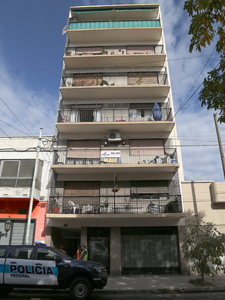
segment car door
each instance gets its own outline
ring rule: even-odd
[[[5,257],[7,250],[7,246],[0,246],[0,284],[3,284],[3,277],[4,273],[3,273],[4,271]]]
[[[59,285],[59,278],[63,276],[63,259],[59,256],[57,252],[56,252],[50,248],[46,247],[37,246],[36,251],[34,262],[34,274],[32,278],[31,284],[34,285],[42,285],[55,286]],[[60,258],[61,260],[57,260],[57,258]]]
[[[33,274],[33,253],[34,247],[32,246],[15,246],[9,254],[7,260],[6,258],[4,283],[12,285],[30,285]]]

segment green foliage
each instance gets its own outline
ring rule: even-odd
[[[212,109],[217,110],[219,111],[219,115],[218,120],[220,123],[225,123],[225,54],[221,54],[221,60],[218,67],[217,67],[210,72],[208,72],[208,76],[204,80],[203,85],[204,83],[204,88],[200,91],[199,101],[201,101],[201,106],[206,106],[207,110]]]
[[[189,51],[192,52],[194,47],[195,47],[197,51],[201,52],[202,47],[210,45],[212,41],[217,40],[216,47],[216,51],[219,53],[225,52],[225,0],[186,0],[184,6],[184,10],[186,10],[192,18],[188,34],[192,36]],[[201,106],[207,106],[207,110],[212,109],[219,110],[219,116],[218,121],[225,122],[225,110],[224,105],[225,103],[224,99],[225,95],[224,90],[224,54],[222,54],[218,69],[217,67],[209,73],[208,71],[208,77],[203,81],[204,87],[200,94],[199,101],[201,102]]]
[[[206,47],[206,44],[210,45],[216,36],[218,37],[218,41],[216,45],[217,52],[225,51],[225,33],[224,29],[225,23],[225,0],[186,0],[184,6],[184,10],[186,10],[192,18],[189,33],[192,36],[189,50],[191,53],[194,47],[200,52],[202,47]]]
[[[192,220],[188,220],[187,231],[184,237],[184,245],[185,257],[190,259],[192,263],[192,271],[197,272],[200,277],[201,275],[202,284],[204,284],[204,276],[207,275],[213,278],[217,275],[219,271],[225,272],[225,266],[221,258],[225,253],[225,235],[220,233],[216,228],[214,224],[207,222],[208,223],[203,222],[202,217],[197,216]]]

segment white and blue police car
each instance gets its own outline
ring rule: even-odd
[[[11,292],[15,288],[36,288],[69,289],[71,298],[83,300],[88,299],[94,289],[102,289],[107,283],[107,273],[104,266],[95,262],[75,260],[63,252],[58,249],[42,245],[8,245],[6,246],[0,245],[0,295],[5,295]]]

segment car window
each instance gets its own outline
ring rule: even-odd
[[[32,259],[33,247],[15,247],[14,252],[13,250],[12,258],[25,259]]]
[[[65,258],[69,260],[70,260],[74,259],[66,253],[57,248],[54,248],[56,251],[58,253]]]
[[[38,249],[37,254],[37,259],[40,260],[55,260],[55,256],[57,255],[55,252],[51,250],[46,248],[47,249],[43,248],[38,248],[37,251]]]
[[[4,256],[6,252],[6,247],[0,247],[0,258],[4,257]]]

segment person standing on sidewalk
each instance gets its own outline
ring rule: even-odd
[[[76,259],[79,260],[82,250],[82,247],[81,244],[77,250],[76,255]],[[75,256],[74,255],[74,257],[75,257]]]
[[[87,261],[88,256],[88,252],[85,245],[82,245],[82,250],[79,260],[86,261]]]

